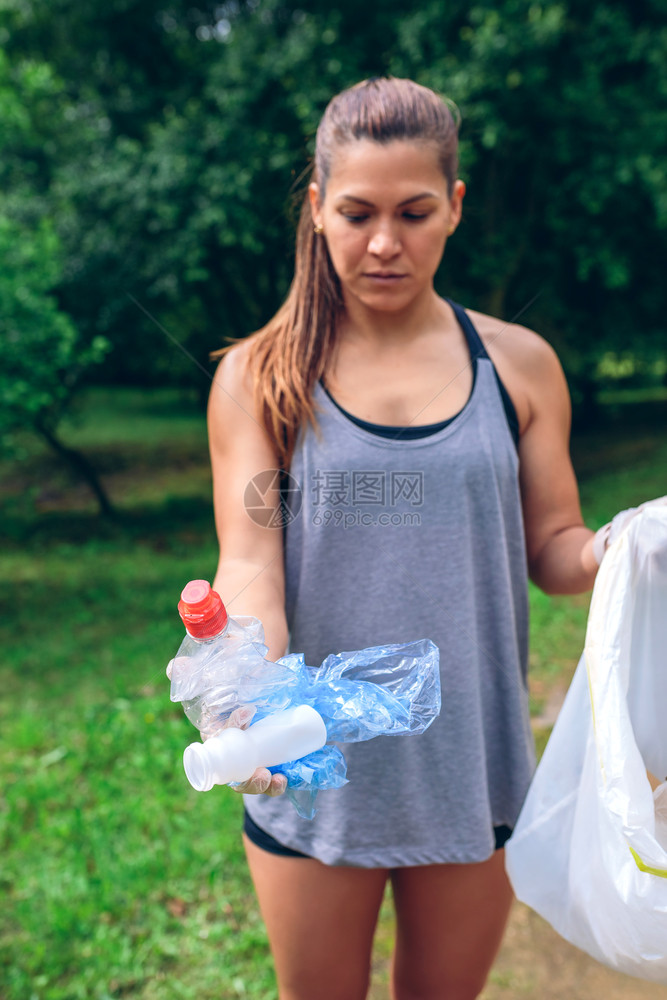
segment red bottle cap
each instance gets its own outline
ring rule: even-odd
[[[178,605],[178,610],[188,634],[197,639],[211,639],[224,631],[228,618],[223,602],[217,592],[213,591],[207,580],[195,580],[189,582],[183,590],[181,596],[181,600]]]

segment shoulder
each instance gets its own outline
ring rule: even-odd
[[[489,353],[493,352],[520,367],[522,364],[529,365],[536,362],[541,365],[559,364],[555,351],[547,341],[533,330],[519,324],[510,323],[474,310],[466,309]]]
[[[489,355],[516,408],[521,434],[525,430],[540,410],[547,406],[566,411],[569,420],[569,395],[564,374],[555,350],[546,340],[534,331],[521,325],[507,322],[474,310],[466,310],[476,328]]]
[[[256,354],[256,337],[252,335],[228,349],[220,361],[213,377],[209,396],[207,417],[210,449],[230,450],[237,447],[254,450],[265,450],[269,444],[257,391],[258,381],[256,376],[258,360]]]
[[[252,395],[254,381],[253,374],[253,358],[256,339],[255,335],[251,335],[235,343],[227,349],[219,362],[212,381],[227,390],[232,390],[246,394],[248,392]]]
[[[209,423],[237,426],[239,421],[245,422],[249,419],[254,423],[259,424],[263,422],[259,417],[257,390],[258,382],[257,373],[262,360],[257,356],[258,338],[253,334],[228,348],[219,362],[213,377],[209,396],[208,411]]]

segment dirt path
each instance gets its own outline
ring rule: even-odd
[[[627,977],[604,967],[559,937],[545,921],[523,904],[515,902],[503,946],[491,974],[481,1000],[590,1000],[667,1000],[667,987]],[[389,962],[381,959],[375,967],[373,983],[368,1000],[388,1000]]]

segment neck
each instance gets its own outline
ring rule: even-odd
[[[415,341],[421,337],[442,329],[443,325],[451,322],[451,311],[446,303],[432,289],[404,309],[395,311],[377,310],[369,308],[356,299],[345,297],[344,313],[339,326],[339,337],[355,340],[370,347],[399,347]]]

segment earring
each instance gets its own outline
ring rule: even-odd
[[[323,233],[324,229],[323,230],[323,226],[321,223],[317,223],[314,227],[313,231],[317,235],[319,235]]]
[[[452,235],[454,232],[456,228],[457,227],[453,225],[448,228],[448,235]]]

